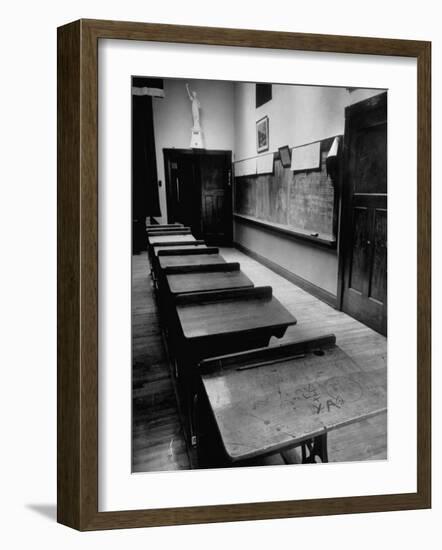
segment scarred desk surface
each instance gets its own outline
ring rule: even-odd
[[[199,292],[240,288],[250,288],[254,286],[252,282],[239,268],[239,263],[226,263],[219,264],[214,268],[209,271],[205,266],[200,266],[194,271],[168,274],[166,269],[166,277],[168,285],[168,291],[173,295],[192,292]]]
[[[227,456],[234,461],[282,451],[310,438],[316,437],[329,431],[383,412],[387,410],[387,374],[385,368],[364,372],[330,338],[322,344],[305,345],[301,344],[281,346],[207,360],[201,363],[202,380]]]
[[[257,287],[246,289],[216,292],[206,294],[178,295],[176,302],[176,308],[178,317],[184,337],[189,340],[205,337],[211,337],[231,335],[236,339],[241,339],[243,334],[261,331],[266,331],[270,335],[282,335],[287,326],[296,324],[296,320],[284,306],[273,296],[271,287]]]

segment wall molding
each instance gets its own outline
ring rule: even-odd
[[[337,310],[337,296],[297,275],[274,262],[240,244],[241,243],[234,242],[234,246],[239,250],[267,267],[279,275],[283,277],[301,288]]]

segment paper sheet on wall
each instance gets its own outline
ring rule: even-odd
[[[256,174],[256,157],[251,159],[247,159],[235,162],[234,169],[235,167],[235,177],[239,177],[243,176],[254,175]]]
[[[291,170],[306,170],[315,169],[320,167],[320,142],[316,142],[311,144],[299,147],[294,148],[292,151],[292,157]]]
[[[337,157],[338,153],[339,143],[339,137],[335,137],[331,147],[327,155],[327,159],[334,158],[332,157]]]
[[[273,173],[273,163],[274,157],[273,153],[269,154],[268,154],[257,157],[257,174],[266,174]]]

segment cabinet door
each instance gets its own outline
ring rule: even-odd
[[[202,154],[199,161],[199,168],[201,187],[201,229],[203,238],[209,243],[226,244],[230,243],[232,238],[232,211],[231,168],[231,157],[230,153]]]
[[[178,150],[166,155],[166,166],[168,171],[167,188],[167,218],[169,223],[179,222],[191,228],[192,232],[195,236],[199,236],[200,232],[200,208],[199,203],[200,191],[198,177],[197,164],[193,155],[180,153]]]

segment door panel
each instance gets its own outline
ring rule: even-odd
[[[351,106],[346,109],[345,148],[346,168],[343,186],[343,203],[341,223],[341,241],[340,252],[342,260],[341,277],[342,300],[341,305],[343,310],[383,334],[387,333],[387,102],[386,93]]]
[[[178,179],[176,183],[178,192],[178,200],[176,206],[175,217],[175,221],[180,222],[192,229],[192,233],[198,234],[200,230],[199,220],[200,208],[199,210],[198,198],[200,193],[199,184],[196,174],[195,166],[192,158],[188,156],[179,156],[177,159],[178,170],[177,171]]]
[[[184,225],[192,228],[192,231],[200,229],[194,226],[195,220],[199,219],[198,199],[199,193],[195,176],[195,169],[193,160],[188,156],[175,154],[169,160],[167,165],[169,177],[167,187],[167,199],[168,221],[170,223],[180,222]]]
[[[356,208],[354,211],[353,236],[353,245],[351,253],[352,257],[350,263],[349,288],[362,294],[365,280],[366,264],[365,244],[368,237],[368,213],[367,208]]]
[[[201,190],[201,201],[202,209],[201,213],[202,231],[206,240],[210,243],[217,243],[221,244],[229,242],[231,238],[232,217],[231,196],[230,177],[231,163],[230,158],[225,155],[203,155],[200,160]]]
[[[208,195],[204,195],[202,201],[203,199],[204,225],[204,232],[207,234],[213,235],[218,233],[218,229],[222,226],[223,222],[224,196]]]
[[[369,296],[382,304],[386,301],[387,289],[386,283],[387,281],[387,210],[375,209],[374,214],[374,233],[373,254],[372,271],[371,275]]]
[[[353,180],[355,193],[387,193],[387,161],[385,153],[387,144],[386,141],[387,136],[386,131],[386,124],[376,126],[361,128],[361,131],[357,133],[357,140],[355,150],[355,157],[354,176]]]

